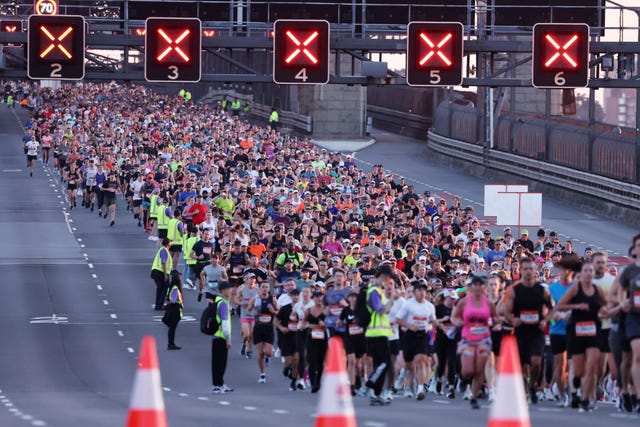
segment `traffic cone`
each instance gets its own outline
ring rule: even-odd
[[[505,335],[502,339],[500,357],[497,373],[496,384],[496,397],[491,407],[489,416],[488,427],[531,427],[528,406],[526,399],[518,349],[515,337],[511,335]]]
[[[126,427],[167,427],[168,425],[162,394],[159,366],[155,340],[153,336],[148,335],[143,337],[140,354],[131,397]]]
[[[351,396],[350,387],[346,370],[346,355],[343,343],[341,337],[333,337],[329,340],[326,360],[322,378],[315,427],[356,427],[357,425]]]

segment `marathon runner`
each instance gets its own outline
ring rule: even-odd
[[[274,332],[273,318],[277,313],[279,309],[276,299],[270,292],[270,288],[269,283],[263,281],[260,285],[257,295],[251,299],[247,307],[247,311],[255,314],[255,324],[253,334],[253,341],[258,353],[258,364],[260,372],[258,383],[266,383],[266,375],[265,371],[266,363],[265,359],[273,356]]]

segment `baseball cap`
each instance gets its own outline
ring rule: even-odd
[[[244,275],[244,279],[256,278],[254,277],[256,277],[254,273],[250,272],[248,272]]]
[[[521,232],[522,235],[529,235],[529,231],[527,229],[523,229]]]
[[[429,197],[428,200],[428,202],[435,202],[435,198],[431,197]]]
[[[460,299],[459,298],[458,294],[455,290],[451,289],[447,289],[445,290],[444,290],[443,294],[445,298],[450,298],[454,300]]]

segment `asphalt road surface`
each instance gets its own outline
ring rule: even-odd
[[[166,352],[166,329],[153,309],[154,286],[148,274],[156,243],[148,240],[119,202],[115,228],[89,210],[80,207],[69,211],[57,175],[39,163],[33,177],[29,177],[20,143],[22,132],[14,115],[3,103],[0,107],[0,232],[4,238],[0,250],[0,275],[2,279],[0,303],[0,426],[112,427],[125,424],[140,339],[149,333],[157,338],[164,395],[170,425],[184,427],[209,425],[222,426],[259,425],[264,427],[289,425],[312,426],[318,397],[306,392],[290,392],[281,373],[282,365],[275,359],[268,369],[267,385],[257,385],[258,371],[255,361],[242,360],[238,354],[239,328],[234,324],[234,340],[226,381],[237,391],[227,395],[212,395],[210,391],[209,338],[200,334],[195,320],[203,307],[192,292],[185,292],[185,319],[178,329],[176,342],[184,348],[180,351]],[[364,398],[355,398],[355,404],[359,425],[373,427],[423,424],[427,416],[430,425],[485,426],[488,414],[488,406],[472,413],[466,402],[429,395],[424,402],[398,398],[388,407],[369,407]],[[611,405],[603,405],[588,417],[571,410],[555,408],[552,403],[543,403],[530,409],[533,426],[582,426],[586,421],[609,426],[638,425],[639,416],[618,414]],[[425,180],[430,179],[418,165],[420,158],[409,158],[418,147],[409,143],[400,150],[382,142],[362,153],[361,158],[374,162],[377,156],[384,156],[389,168]],[[452,192],[463,191],[452,186],[472,185],[471,179],[443,169]],[[569,234],[581,229],[562,217],[561,207],[556,207],[552,216],[557,225],[567,224]],[[629,237],[621,227],[606,222],[613,236]],[[606,240],[604,232],[597,236],[601,244],[621,244]],[[405,157],[394,155],[395,151],[405,152]],[[466,192],[473,198],[472,187]]]

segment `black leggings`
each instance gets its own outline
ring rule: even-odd
[[[457,341],[438,335],[435,345],[438,362],[437,370],[436,374],[437,378],[441,378],[443,376],[446,366],[447,370],[447,385],[455,385],[455,376],[457,371],[456,367],[457,361]]]
[[[391,354],[388,337],[367,337],[367,348],[368,354],[372,357],[373,365],[373,371],[369,379],[370,385],[372,385],[376,396],[379,396],[382,391],[384,384],[387,370],[391,368]]]
[[[312,388],[320,388],[320,382],[323,371],[324,360],[327,347],[327,343],[326,339],[312,339],[309,334],[307,337],[307,358],[309,373],[309,378]]]

